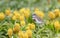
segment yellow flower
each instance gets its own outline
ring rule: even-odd
[[[20,13],[16,10],[15,9],[14,14],[18,20],[20,17]]]
[[[9,16],[10,17],[14,16],[13,15],[12,12]]]
[[[29,30],[30,28],[31,27],[26,27],[26,30]]]
[[[41,12],[39,10],[35,10],[35,14],[37,15]]]
[[[19,37],[20,38],[24,38],[24,34],[23,31],[19,31],[18,35]]]
[[[12,20],[16,20],[17,19],[15,15],[13,15],[12,18]]]
[[[41,11],[35,11],[35,14],[41,18],[41,20],[44,16],[44,13]]]
[[[5,12],[5,13],[8,17],[11,13],[11,10],[10,9],[6,9]]]
[[[22,8],[18,11],[21,13],[24,13],[25,9],[26,8]]]
[[[25,21],[21,21],[20,23],[22,27],[23,26],[25,25]]]
[[[37,8],[36,8],[34,9],[35,13],[40,10]]]
[[[21,21],[25,20],[24,15],[20,15],[20,19],[19,17],[20,21]]]
[[[35,24],[31,23],[33,24],[29,24],[30,29],[34,30],[35,28]]]
[[[30,12],[26,10],[24,11],[24,15],[27,19],[30,15]]]
[[[29,12],[30,12],[30,9],[28,8],[25,9]]]
[[[59,16],[60,18],[60,14],[59,12]]]
[[[30,9],[29,8],[25,9],[27,8],[22,8],[21,10],[20,8],[20,12],[19,10],[20,14],[24,14],[24,15],[27,19],[30,15]]]
[[[8,36],[11,37],[13,33],[13,31],[10,27],[8,30]]]
[[[27,33],[29,38],[33,37],[32,36],[32,31],[31,30],[27,30],[26,33]]]
[[[24,12],[24,15],[27,19],[30,15],[30,13],[26,12],[25,14]]]
[[[4,13],[1,12],[0,15],[0,20],[3,20],[5,17]]]
[[[42,12],[40,12],[39,16],[40,14],[40,18],[43,18],[44,17],[44,13]]]
[[[18,23],[16,23],[14,28],[13,29],[14,33],[18,33],[20,30],[20,24]]]
[[[54,24],[55,29],[59,30],[60,29],[60,25],[59,21],[55,21]]]
[[[26,33],[24,33],[24,38],[28,38],[28,34]]]
[[[55,18],[55,14],[53,12],[49,12],[49,14],[48,15],[50,19],[54,19]]]
[[[18,13],[20,13],[16,10],[12,13],[15,15]]]
[[[60,11],[58,10],[60,9],[55,9],[55,11],[54,12],[56,17],[59,16]]]

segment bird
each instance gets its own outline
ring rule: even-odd
[[[36,22],[34,23],[43,24],[43,20],[35,14],[32,14],[32,19]]]

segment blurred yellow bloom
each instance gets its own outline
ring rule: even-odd
[[[44,17],[44,13],[43,12],[39,12],[41,13],[39,14],[42,19]]]
[[[20,16],[20,14],[16,9],[14,12],[14,16],[15,15],[18,20]]]
[[[33,37],[32,36],[32,31],[31,30],[27,30],[26,33],[27,33],[29,38]]]
[[[31,15],[29,14],[31,13],[27,12],[23,14],[25,15],[24,16],[27,18]]]
[[[35,12],[39,11],[39,8],[35,8],[34,10]]]
[[[24,13],[25,9],[26,8],[22,8],[18,11],[21,13]]]
[[[12,13],[15,15],[20,12],[17,11],[19,10],[16,10]]]
[[[24,15],[20,15],[19,20],[21,21],[25,20]]]
[[[41,20],[44,16],[44,13],[41,11],[35,11],[35,14],[41,18]]]
[[[55,14],[53,12],[49,12],[49,14],[48,15],[50,19],[54,19],[55,18]]]
[[[33,23],[29,25],[30,29],[34,30],[35,28],[35,23],[34,25]]]
[[[55,9],[55,11],[54,12],[56,17],[59,16],[60,11],[58,10],[60,9]]]
[[[12,12],[9,16],[10,17],[14,16],[13,15]]]
[[[59,12],[59,16],[60,18],[60,14]]]
[[[28,38],[28,34],[26,33],[24,33],[24,38]]]
[[[30,9],[28,8],[26,8],[26,12],[27,10],[30,14]]]
[[[29,30],[30,29],[29,25],[27,28],[26,26],[26,30]]]
[[[1,12],[0,15],[0,20],[3,20],[5,17],[4,13]]]
[[[19,37],[20,38],[24,38],[24,34],[23,31],[19,31],[18,35]]]
[[[55,21],[54,24],[55,29],[59,30],[60,29],[60,25],[59,21]]]
[[[27,19],[30,15],[30,11],[26,10],[24,11],[24,15]]]
[[[10,9],[6,9],[5,12],[5,13],[8,17],[11,13],[11,10]]]
[[[16,23],[14,28],[13,29],[14,33],[18,33],[20,30],[20,24],[18,23]]]
[[[25,25],[25,21],[21,21],[20,23],[22,27],[23,26]]]
[[[12,37],[13,31],[10,27],[8,30],[8,34],[9,38]]]
[[[30,15],[30,9],[28,8],[23,8],[19,10],[20,14],[24,14],[24,15],[27,19]]]
[[[17,19],[15,15],[13,15],[12,18],[12,20],[16,20]]]

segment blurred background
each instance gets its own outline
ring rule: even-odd
[[[40,9],[45,11],[50,10],[57,8],[60,8],[60,0],[0,0],[0,11],[2,11],[8,8],[11,8],[12,10],[17,9],[24,8],[22,7],[26,7],[33,8],[31,9],[38,7],[36,8],[40,8]]]

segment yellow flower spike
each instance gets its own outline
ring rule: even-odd
[[[18,33],[18,37],[20,38],[24,38],[24,34],[23,31],[19,31]]]
[[[13,29],[14,33],[18,33],[20,30],[20,24],[18,23],[16,23],[14,28]]]
[[[60,18],[60,14],[59,12],[59,16]]]
[[[32,23],[28,23],[28,26],[32,25],[30,24]]]
[[[24,33],[24,38],[28,38],[28,34],[26,33]]]
[[[54,19],[55,18],[55,14],[53,12],[49,12],[49,14],[48,15],[50,19]]]
[[[54,24],[55,29],[60,30],[60,25],[59,21],[55,21]]]
[[[9,38],[11,38],[12,37],[13,31],[10,27],[8,30],[8,34]]]
[[[54,12],[56,17],[59,16],[60,11],[58,10],[60,9],[55,9],[55,11]]]
[[[20,16],[20,14],[16,9],[14,12],[14,16],[15,15],[18,20]]]
[[[12,12],[9,16],[10,17],[14,16],[13,15]]]
[[[44,16],[44,13],[41,11],[35,11],[35,14],[41,18],[41,20]]]
[[[21,21],[25,20],[24,15],[20,15],[19,20]]]
[[[26,34],[27,33],[29,38],[33,37],[32,36],[32,31],[30,30],[26,30]]]
[[[42,18],[44,17],[44,14],[41,10],[39,15],[41,19]]]
[[[24,13],[25,9],[26,8],[22,8],[18,11],[21,13]]]
[[[29,25],[27,28],[26,26],[26,30],[29,30],[30,29]]]
[[[15,15],[20,12],[17,11],[19,10],[16,10],[12,13]]]
[[[30,29],[34,30],[35,28],[35,24],[31,23],[33,24],[30,24],[29,28],[30,26]]]
[[[27,19],[30,15],[30,14],[27,10],[24,12],[24,15]]]
[[[40,12],[41,11],[35,11],[35,14],[39,16]]]
[[[25,10],[28,11],[30,14],[30,9],[28,8]]]
[[[22,27],[23,26],[25,25],[25,21],[21,21],[20,23]]]
[[[37,8],[34,9],[35,14],[39,15],[37,14],[41,11]]]
[[[5,17],[4,13],[2,11],[0,14],[0,20],[3,20]]]
[[[6,9],[5,12],[5,13],[8,17],[11,13],[11,10],[10,9]]]
[[[20,9],[20,12],[19,10],[20,14],[24,14],[25,17],[28,18],[30,14],[30,9],[28,7],[27,9],[24,8]]]
[[[14,14],[12,17],[12,20],[17,20],[16,16]]]
[[[38,9],[40,8],[35,8],[34,10],[35,12],[40,10]]]

